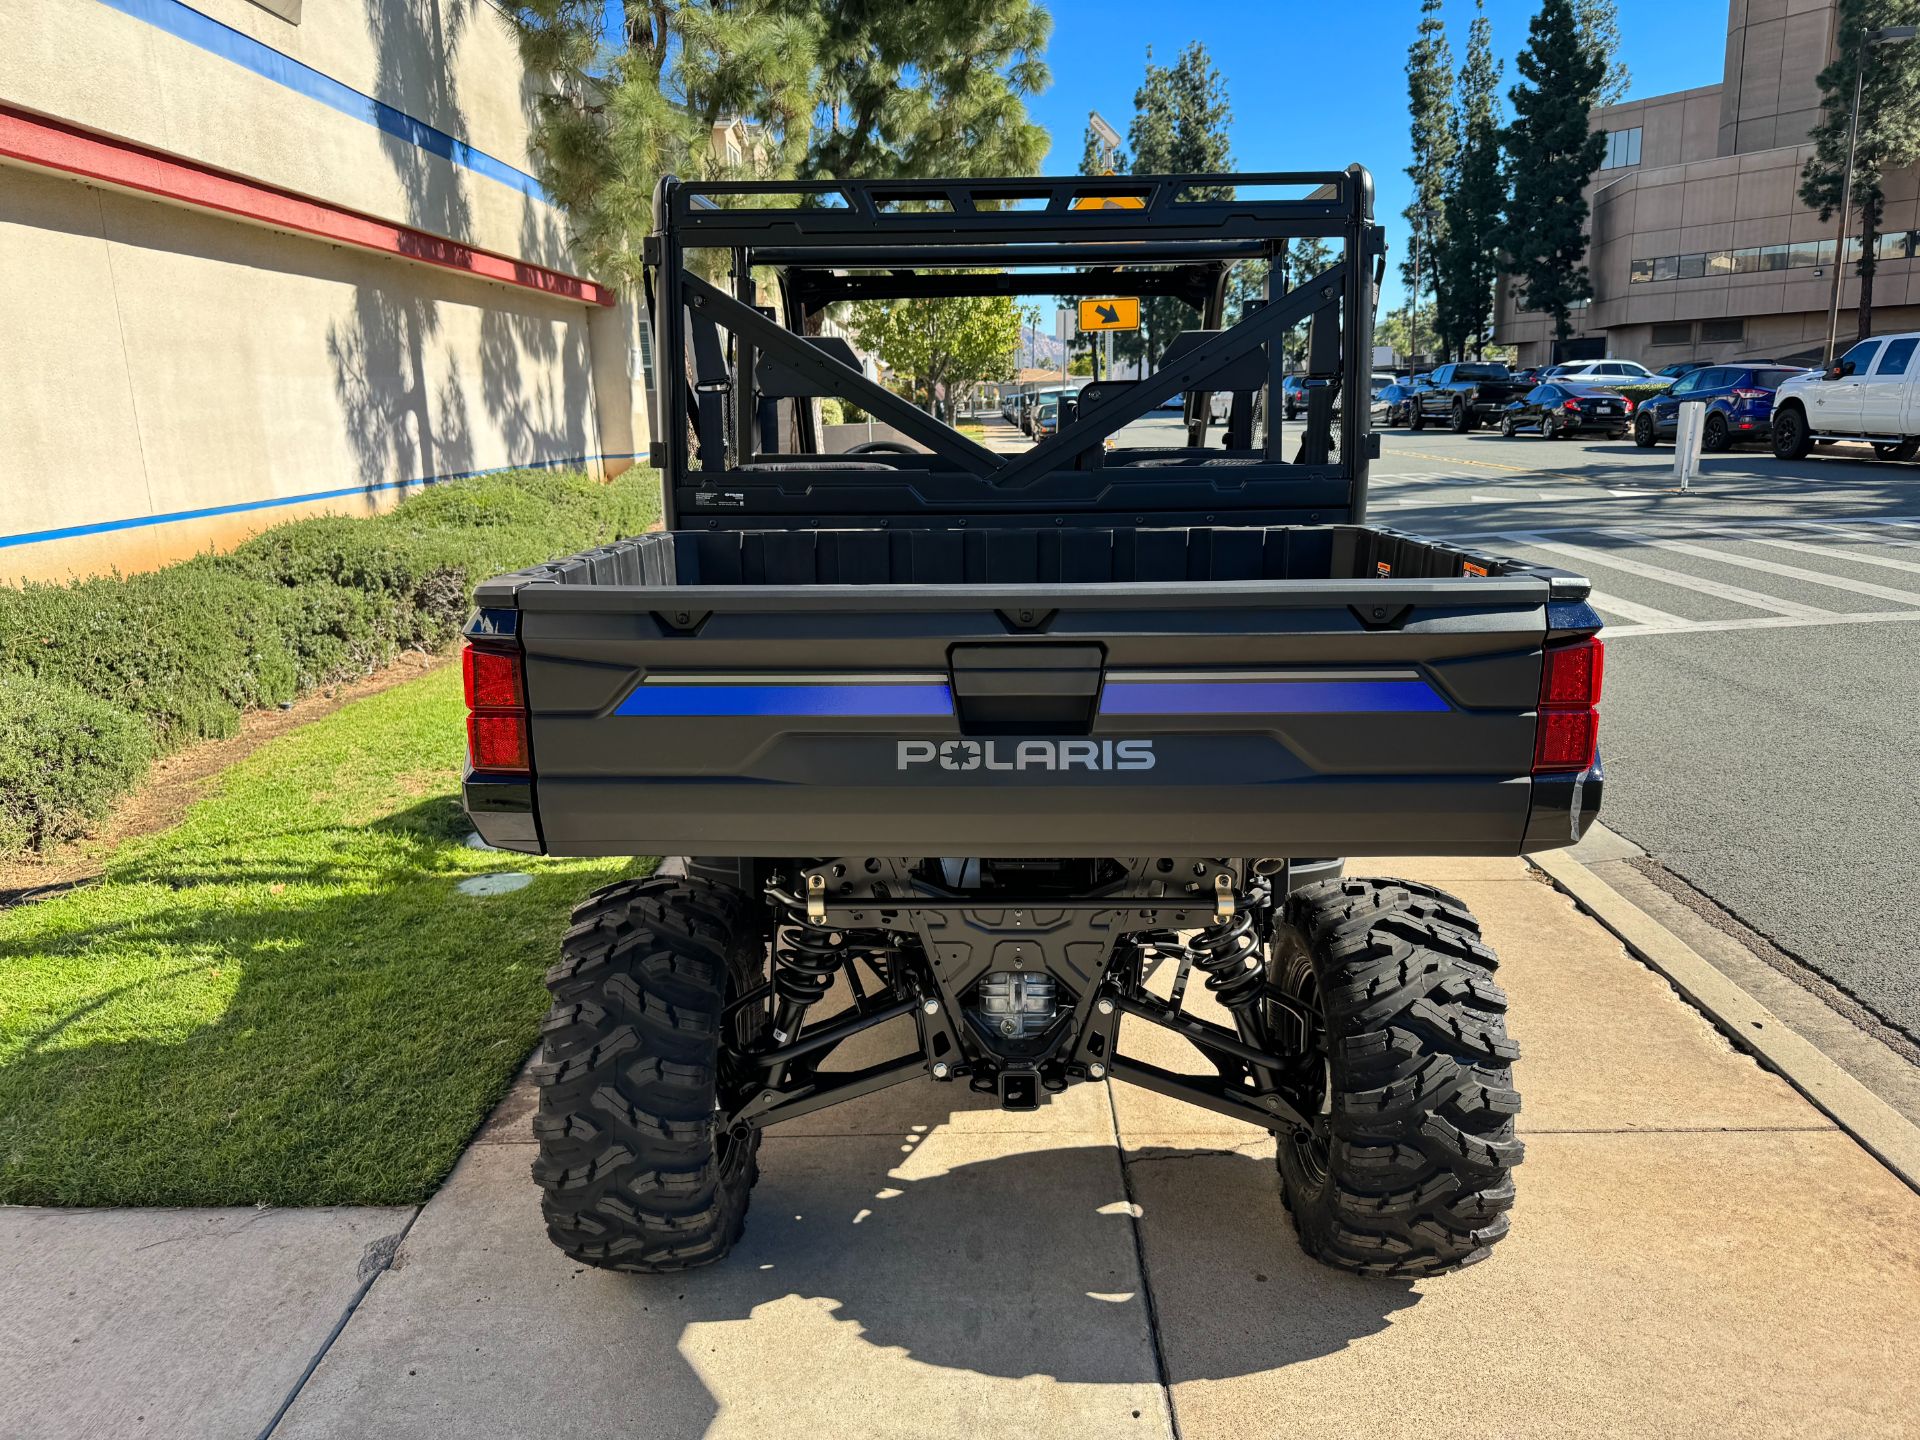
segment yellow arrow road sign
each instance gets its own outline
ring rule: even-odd
[[[1110,298],[1106,299],[1083,299],[1078,302],[1078,327],[1081,332],[1125,331],[1139,330],[1140,325],[1140,301],[1136,298]]]

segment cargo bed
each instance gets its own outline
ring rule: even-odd
[[[496,845],[561,854],[996,856],[1506,854],[1572,843],[1597,809],[1601,773],[1534,775],[1535,728],[1544,646],[1597,630],[1585,579],[1362,525],[1193,528],[712,530],[646,535],[483,584],[469,638],[523,655],[531,775],[468,774],[467,801],[482,835]]]

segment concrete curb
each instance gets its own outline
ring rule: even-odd
[[[1916,1127],[1661,924],[1582,865],[1559,851],[1526,857],[1531,863],[1616,937],[1638,958],[1664,977],[1741,1049],[1750,1052],[1784,1079],[1911,1188],[1920,1193],[1920,1127]]]

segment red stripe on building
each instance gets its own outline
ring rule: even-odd
[[[599,306],[613,306],[616,294],[597,282],[472,247],[231,174],[123,140],[87,131],[0,103],[0,158],[155,196],[198,209],[226,213],[256,223]]]

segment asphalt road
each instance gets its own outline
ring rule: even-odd
[[[1413,533],[1475,540],[1487,548],[1583,572],[1594,581],[1609,648],[1601,734],[1608,781],[1601,817],[1667,867],[1910,1036],[1920,1039],[1920,786],[1913,755],[1920,704],[1920,465],[1871,462],[1858,447],[1837,447],[1791,463],[1754,451],[1707,457],[1689,494],[1674,491],[1671,448],[1641,451],[1628,442],[1560,442],[1428,431],[1386,433],[1372,488],[1372,519]]]

